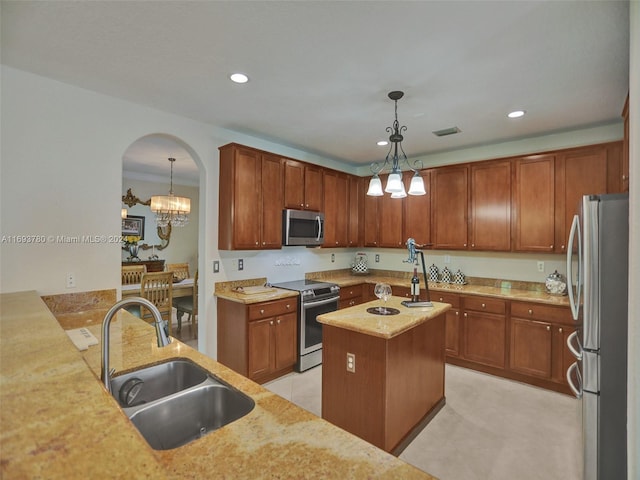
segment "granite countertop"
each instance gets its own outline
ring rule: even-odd
[[[317,320],[321,323],[386,339],[392,338],[444,313],[451,308],[451,304],[432,302],[434,307],[407,307],[401,304],[407,298],[392,296],[387,302],[385,308],[399,310],[397,315],[381,315],[367,312],[367,309],[380,307],[381,301],[377,300],[317,316]]]
[[[189,358],[253,398],[256,403],[254,410],[246,416],[185,446],[166,451],[155,451],[151,449],[99,381],[100,347],[96,345],[81,353],[76,349],[37,293],[33,291],[1,295],[1,355],[0,470],[2,478],[98,478],[106,476],[137,478],[314,478],[380,478],[427,479],[433,477],[302,409],[175,339],[168,347],[157,348],[153,327],[124,311],[119,311],[111,325],[111,366],[121,372],[175,358]],[[101,325],[87,327],[99,340],[101,333]]]
[[[250,287],[263,286],[267,283],[267,278],[255,278],[257,279],[242,280],[238,281],[220,282],[215,284],[214,296],[239,303],[250,304],[259,303],[293,297],[297,297],[299,293],[295,291],[271,287],[266,292],[248,294],[242,291],[243,287]]]
[[[513,288],[521,285],[525,287],[528,282],[492,281],[493,285],[470,283],[466,285],[427,282],[430,292],[444,292],[468,295],[476,295],[499,298],[510,300],[517,300],[548,304],[557,306],[570,307],[568,296],[552,295],[540,290],[520,288]],[[336,283],[341,287],[347,287],[363,283],[372,284],[380,282],[388,283],[392,286],[399,286],[410,287],[410,274],[400,275],[392,275],[385,272],[373,272],[369,275],[353,275],[342,270],[335,272],[319,272],[311,277]],[[424,285],[421,274],[421,285]],[[502,286],[494,286],[498,283]]]

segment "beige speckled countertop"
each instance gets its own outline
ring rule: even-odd
[[[401,297],[392,296],[386,303],[385,308],[399,310],[397,315],[382,315],[366,312],[371,307],[378,308],[382,303],[377,300],[317,316],[317,320],[321,323],[386,339],[392,338],[444,313],[452,307],[447,303],[432,302],[434,307],[405,307],[401,302],[408,299]]]
[[[95,346],[84,352],[77,350],[35,291],[1,295],[0,342],[0,471],[2,478],[101,478],[108,477],[141,478],[280,478],[378,478],[427,479],[432,477],[287,401],[175,339],[167,348],[157,348],[153,328],[126,312],[120,311],[111,325],[111,365],[119,372],[177,357],[189,358],[253,398],[257,406],[248,415],[183,447],[166,451],[153,451],[99,382],[100,346]],[[87,326],[96,337],[100,339],[100,325]]]
[[[246,294],[238,291],[238,287],[257,286],[263,286],[266,282],[266,278],[257,278],[248,280],[225,282],[216,283],[215,288],[214,295],[219,298],[241,303],[250,304],[282,299],[283,298],[296,297],[300,294],[294,291],[276,288],[272,288],[272,290],[264,293],[250,294]]]
[[[518,300],[549,304],[559,306],[569,307],[569,301],[567,296],[552,295],[542,291],[532,289],[516,288],[520,286],[526,286],[527,282],[491,281],[492,284],[486,284],[488,279],[483,279],[485,284],[476,284],[472,282],[466,285],[428,282],[430,292],[446,292],[469,295],[477,295],[500,298],[511,300]],[[363,283],[372,284],[380,282],[388,283],[392,286],[399,286],[410,287],[410,273],[396,272],[400,275],[391,275],[384,271],[379,273],[374,271],[369,275],[353,275],[343,270],[332,272],[319,272],[308,277],[336,283],[341,287],[345,287]],[[421,285],[424,286],[421,275]],[[432,294],[432,299],[436,298]],[[506,286],[497,286],[502,284]]]

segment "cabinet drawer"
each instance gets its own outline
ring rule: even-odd
[[[340,300],[344,300],[357,297],[361,297],[363,294],[363,284],[353,285],[354,286],[342,287],[340,290]]]
[[[498,314],[504,314],[506,311],[506,302],[502,300],[484,297],[473,297],[463,297],[463,301],[464,309]]]
[[[552,306],[538,303],[520,302],[511,302],[511,317],[520,317],[520,318],[540,320],[552,322],[557,322],[569,325],[574,324],[569,308]]]
[[[252,320],[266,318],[293,312],[296,312],[297,302],[297,298],[294,297],[284,299],[275,301],[259,303],[249,305],[249,320]]]
[[[438,302],[451,304],[453,308],[459,308],[460,304],[460,296],[456,294],[447,293],[443,293],[435,291],[430,293],[431,299]]]

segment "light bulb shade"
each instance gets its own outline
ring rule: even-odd
[[[402,183],[401,173],[393,171],[388,177],[387,184],[384,192],[391,193],[398,193],[404,191],[404,187]]]
[[[372,177],[370,181],[369,186],[367,193],[368,196],[383,196],[382,182],[377,174]]]
[[[121,211],[121,218],[123,219],[127,218],[128,214],[128,210],[126,208],[122,208]]]
[[[425,195],[426,193],[423,178],[416,172],[412,178],[411,181],[408,193],[410,195]]]
[[[155,213],[185,214],[190,214],[190,198],[177,196],[171,194],[169,195],[161,195],[151,196],[150,210]]]
[[[402,190],[399,192],[395,192],[391,194],[390,198],[404,198],[408,195],[407,194],[403,186]]]

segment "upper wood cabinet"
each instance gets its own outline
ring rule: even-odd
[[[511,247],[511,160],[492,162],[482,162],[470,165],[470,220],[469,243],[470,249],[477,250],[486,250],[509,251]]]
[[[323,174],[324,198],[324,208],[325,220],[324,224],[325,232],[325,239],[323,247],[344,247],[348,246],[348,235],[347,226],[348,216],[349,182],[346,174],[326,169]]]
[[[580,212],[581,200],[584,195],[610,193],[616,186],[608,184],[616,182],[619,186],[620,155],[616,155],[614,146],[613,152],[606,144],[562,152],[557,155],[555,173],[555,193],[556,197],[555,220],[555,237],[556,251],[563,254],[566,250],[566,244],[573,217]],[[610,181],[608,171],[612,171]]]
[[[468,196],[468,165],[460,165],[437,168],[431,172],[431,182],[432,202],[431,206],[432,230],[432,242],[434,248],[443,249],[467,249]]]
[[[282,244],[281,232],[282,214],[282,174],[280,157],[236,144],[230,144],[220,147],[219,225],[218,234],[218,247],[223,250],[280,249]]]
[[[555,155],[536,155],[521,158],[514,160],[513,217],[512,225],[514,245],[513,251],[554,252],[554,216],[556,199],[555,198]]]
[[[363,237],[364,223],[361,219],[364,211],[363,205],[364,179],[353,175],[348,175],[348,217],[347,238],[349,247],[358,247],[363,245]]]
[[[404,234],[402,238],[406,243],[406,239],[412,238],[420,245],[427,245],[431,243],[431,201],[432,195],[430,187],[431,172],[428,170],[423,170],[419,172],[423,179],[427,193],[426,195],[418,195],[420,196],[408,195],[404,200],[404,224],[403,228]],[[404,173],[403,180],[405,185],[405,189],[408,191],[413,174],[412,170]]]
[[[391,194],[386,194],[380,198],[378,206],[378,247],[397,248],[404,246],[403,231],[403,199],[391,198]],[[384,186],[387,184],[388,174],[380,177]]]
[[[290,159],[284,159],[284,204],[285,208],[304,210],[322,211],[323,175],[323,170],[321,167]]]
[[[629,95],[627,95],[624,107],[623,106],[622,116],[624,120],[624,133],[622,149],[621,182],[621,192],[629,192]]]
[[[378,247],[378,230],[379,210],[379,206],[381,202],[381,197],[370,196],[365,193],[363,197],[364,209],[363,224],[363,243],[365,247]]]

